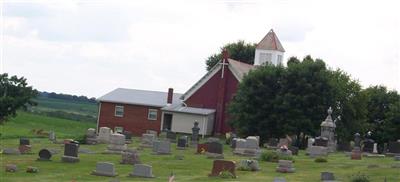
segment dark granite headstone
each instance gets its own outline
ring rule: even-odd
[[[395,153],[400,154],[400,142],[389,142],[388,144],[387,151],[390,153]]]
[[[268,140],[267,144],[268,142],[268,146],[275,147],[277,147],[279,142],[279,139],[275,138],[272,138],[268,139]]]
[[[210,153],[223,154],[223,145],[219,142],[212,142],[208,143],[208,146],[207,151]]]
[[[370,140],[366,140],[362,143],[364,144],[363,148],[363,152],[365,152],[372,153],[373,151],[374,145],[374,141],[369,139]]]
[[[335,180],[334,175],[333,173],[329,172],[321,172],[321,181],[331,181]]]
[[[316,146],[320,146],[327,147],[328,145],[328,139],[324,137],[316,137],[315,140],[314,145]]]
[[[184,138],[182,137],[178,139],[177,147],[182,149],[186,147],[187,145],[187,138]]]
[[[26,138],[20,138],[20,145],[30,145],[30,140]]]
[[[78,157],[78,151],[79,145],[74,143],[67,143],[66,145],[65,143],[64,154],[66,156]]]
[[[209,176],[218,176],[222,173],[221,172],[227,171],[231,173],[232,177],[236,177],[236,165],[234,161],[220,160],[214,160],[212,170]]]
[[[200,129],[198,125],[200,124],[198,122],[194,122],[194,127],[192,129],[192,143],[197,143],[199,139],[199,133]]]
[[[131,140],[132,138],[132,134],[133,136],[132,132],[128,131],[123,131],[123,133],[122,133],[125,137],[126,140]]]
[[[45,149],[43,149],[39,151],[39,159],[37,160],[48,161],[49,161],[52,156],[52,154],[49,150]]]
[[[292,153],[294,155],[298,155],[299,148],[294,146],[290,146],[289,149]]]
[[[351,151],[351,146],[350,142],[340,142],[342,143],[338,143],[337,147],[338,151]]]

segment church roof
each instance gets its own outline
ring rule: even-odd
[[[285,52],[284,48],[283,47],[275,33],[272,29],[267,33],[267,34],[257,45],[256,49],[269,50],[275,50],[283,52]]]
[[[247,74],[251,69],[255,68],[255,66],[250,64],[244,63],[236,60],[230,59],[228,57],[228,69],[232,72],[236,79],[240,82],[245,74]],[[220,63],[218,64],[217,64],[209,71],[198,81],[186,92],[180,98],[184,100],[188,98],[193,94],[200,88],[219,71],[222,67],[221,63]]]

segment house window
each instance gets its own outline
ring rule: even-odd
[[[278,55],[277,60],[277,64],[282,64],[282,55]]]
[[[115,116],[118,117],[123,117],[124,113],[124,106],[118,105],[116,105],[115,108]]]
[[[158,113],[157,109],[149,109],[148,114],[148,120],[157,120],[157,111]]]
[[[262,63],[268,63],[266,62],[271,63],[272,63],[272,54],[270,53],[260,53],[260,63],[264,64]]]

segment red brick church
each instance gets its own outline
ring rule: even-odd
[[[223,134],[232,130],[228,125],[229,117],[227,113],[227,107],[235,94],[239,83],[248,72],[260,65],[267,63],[278,64],[282,64],[283,56],[285,51],[273,30],[271,30],[257,45],[255,53],[254,65],[243,63],[237,60],[229,59],[226,52],[222,61],[205,74],[205,75],[183,94],[173,93],[173,89],[168,89],[168,92],[161,92],[119,88],[114,90],[99,98],[99,112],[97,128],[105,126],[112,128],[119,127],[132,132],[136,135],[140,135],[148,130],[154,130],[158,132],[165,129],[175,132],[186,133],[191,133],[194,122],[199,122],[200,134],[205,135],[210,135]]]

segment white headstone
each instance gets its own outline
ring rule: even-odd
[[[101,143],[109,143],[111,134],[112,134],[112,130],[110,128],[106,127],[101,127],[99,131],[98,141]]]

